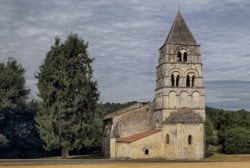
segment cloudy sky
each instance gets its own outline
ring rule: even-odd
[[[135,100],[142,101],[151,101],[154,95],[156,67],[158,56],[158,49],[163,43],[169,31],[176,13],[179,8],[196,39],[201,45],[202,59],[204,66],[204,71],[206,91],[206,104],[210,106],[231,109],[250,109],[250,19],[250,0],[147,0],[26,0],[0,0],[0,60],[4,61],[9,57],[15,57],[23,64],[26,69],[27,86],[32,89],[32,96],[35,97],[37,92],[34,76],[56,36],[60,37],[64,40],[66,36],[72,32],[76,33],[89,42],[89,55],[95,59],[94,66],[94,75],[99,84],[99,89],[101,93],[101,102],[123,102]]]

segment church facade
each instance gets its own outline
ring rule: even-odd
[[[164,43],[159,50],[159,59],[157,69],[157,75],[154,102],[145,104],[139,103],[110,114],[104,117],[103,149],[104,155],[114,159],[119,158],[143,159],[141,158],[158,158],[172,160],[184,159],[197,160],[204,158],[205,152],[205,131],[204,127],[205,117],[205,104],[204,99],[205,95],[204,90],[201,58],[200,47],[197,43],[187,25],[180,12],[178,12],[170,31]]]

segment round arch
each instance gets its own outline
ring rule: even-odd
[[[183,76],[186,76],[191,73],[194,73],[197,78],[199,75],[198,71],[195,69],[189,68],[191,69],[189,69],[185,71],[185,75]]]
[[[178,46],[179,47],[176,47],[175,51],[176,55],[180,50],[186,50],[187,52],[187,48],[183,46]]]
[[[180,77],[181,76],[183,75],[183,71],[182,73],[181,69],[177,68],[175,68],[170,71],[169,72],[168,76],[172,76],[170,75],[175,72],[179,73]]]

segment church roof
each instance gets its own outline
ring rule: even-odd
[[[132,105],[127,107],[114,112],[109,114],[105,116],[104,115],[104,120],[109,119],[111,119],[117,116],[121,115],[125,113],[130,112],[134,110],[137,110],[141,108],[149,105],[151,103],[144,104],[146,103],[136,103]]]
[[[160,129],[153,129],[151,130],[150,130],[136,134],[126,137],[122,138],[119,138],[115,141],[117,142],[128,143],[133,142],[135,141],[151,135],[152,135],[161,131]]]
[[[188,109],[183,109],[177,112],[171,113],[169,117],[167,118],[166,119],[164,123],[167,124],[172,124],[183,123],[192,124],[199,123],[203,123],[204,121],[200,115]]]
[[[167,43],[174,44],[184,44],[193,45],[197,45],[196,41],[193,36],[181,14],[179,10],[172,26],[170,31],[165,42],[165,44],[169,44]]]

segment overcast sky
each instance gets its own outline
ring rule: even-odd
[[[37,93],[36,82],[34,76],[56,36],[63,39],[72,32],[76,33],[89,42],[89,55],[96,60],[93,65],[95,78],[98,82],[102,102],[123,102],[135,100],[140,101],[152,101],[154,95],[158,49],[163,43],[170,29],[178,9],[180,9],[195,38],[201,46],[204,75],[206,90],[206,104],[210,106],[231,109],[250,109],[250,18],[250,0],[244,0],[0,0],[0,50],[1,62],[9,57],[15,57],[24,65],[26,72],[27,86],[32,89],[32,96],[35,97]]]

